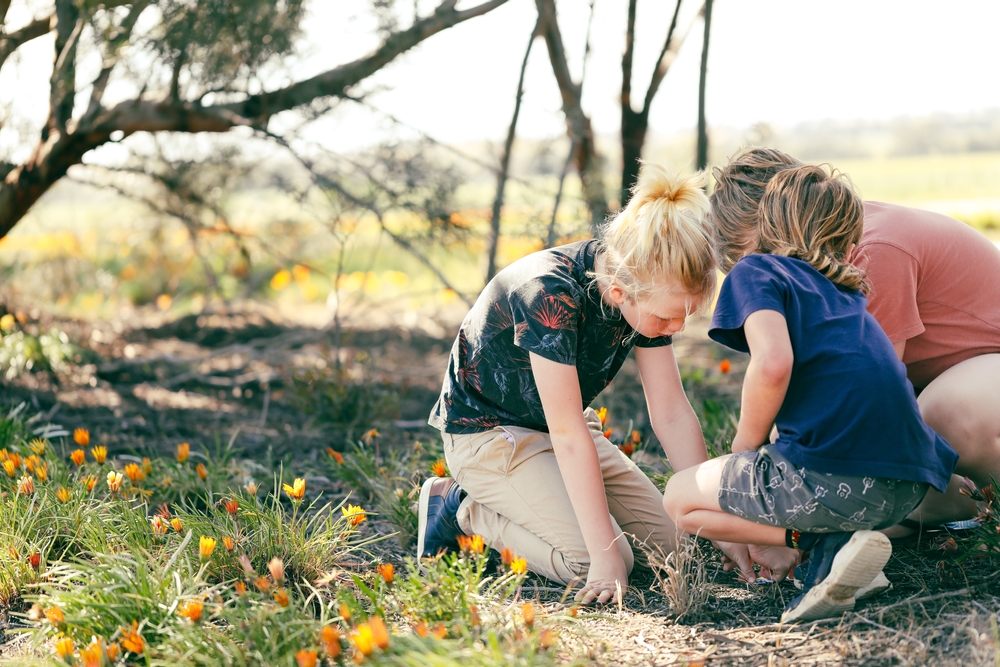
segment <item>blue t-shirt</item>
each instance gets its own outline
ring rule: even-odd
[[[740,260],[723,283],[709,333],[710,338],[740,352],[749,352],[743,326],[750,313],[767,309],[781,313],[786,319],[794,357],[789,387],[775,422],[780,436],[775,444],[780,453],[801,467],[818,472],[925,482],[943,493],[959,456],[945,440],[922,422],[912,387],[889,339],[866,309],[867,299],[861,292],[836,285],[803,260],[756,253]]]

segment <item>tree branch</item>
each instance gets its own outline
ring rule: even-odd
[[[631,109],[631,85],[634,47],[634,37],[636,13],[637,0],[629,0],[627,15],[626,42],[625,50],[622,57],[622,88],[620,102],[622,109]],[[680,2],[678,1],[678,9]]]
[[[277,90],[250,96],[246,100],[219,106],[245,119],[255,126],[262,126],[272,115],[310,102],[316,98],[343,94],[346,89],[373,74],[399,56],[434,34],[467,20],[487,13],[504,4],[508,0],[489,0],[469,9],[457,11],[453,8],[458,0],[446,0],[428,17],[417,21],[409,28],[391,35],[378,49],[364,57],[337,67],[311,78]]]
[[[35,20],[18,30],[8,33],[0,32],[0,68],[8,58],[23,44],[51,32],[54,13],[43,18]]]
[[[56,57],[50,82],[50,106],[49,117],[41,140],[46,141],[50,133],[65,134],[68,120],[72,117],[76,88],[76,70],[75,65],[77,47],[85,22],[74,2],[70,0],[56,0],[55,49]]]
[[[648,115],[652,101],[658,89],[679,51],[687,35],[697,18],[693,19],[681,33],[675,34],[681,2],[678,0],[668,33],[659,57],[645,96],[643,111]],[[696,16],[700,16],[700,9]]]
[[[128,15],[124,18],[115,35],[108,43],[106,56],[100,73],[94,81],[88,108],[81,119],[80,125],[87,125],[99,111],[103,95],[113,70],[119,61],[121,47],[128,42],[139,16],[148,5],[150,0],[137,0],[133,5]]]

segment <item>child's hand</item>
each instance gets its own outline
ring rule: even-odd
[[[735,454],[747,451],[758,450],[762,443],[756,443],[749,439],[742,436],[740,432],[737,433],[733,440],[731,450]]]
[[[784,580],[792,568],[799,564],[802,555],[800,551],[783,546],[749,545],[749,553],[753,561],[761,565],[760,575],[770,578],[777,582]]]
[[[747,583],[754,583],[756,580],[756,576],[753,566],[753,562],[749,552],[748,545],[739,543],[718,541],[713,541],[712,544],[718,549],[723,552],[723,567],[724,571],[729,571],[735,568],[739,568],[739,579]]]
[[[627,570],[618,549],[614,547],[599,559],[592,562],[588,574],[586,585],[575,595],[575,600],[582,604],[590,604],[596,602],[603,604],[613,600],[617,603],[621,603],[624,592],[627,588]]]

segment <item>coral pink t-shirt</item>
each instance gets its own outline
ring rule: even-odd
[[[855,255],[855,264],[866,270],[871,287],[868,308],[894,344],[906,341],[903,358],[909,379],[919,390],[950,367],[975,356],[1000,352],[1000,250],[982,234],[957,220],[937,213],[877,202],[865,202],[864,234]]]

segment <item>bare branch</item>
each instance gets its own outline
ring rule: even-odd
[[[626,40],[625,50],[622,59],[622,87],[620,101],[622,108],[631,108],[631,85],[634,47],[634,38],[637,0],[629,0],[627,15]],[[681,2],[677,2],[678,11]],[[669,32],[668,34],[668,44],[669,42]]]
[[[666,74],[676,57],[688,33],[693,25],[698,19],[694,18],[690,24],[679,33],[675,34],[681,2],[678,0],[672,20],[664,45],[657,62],[657,66],[654,71],[645,97],[643,109],[648,114],[653,99]],[[700,16],[702,10],[701,8],[696,16]]]
[[[244,101],[221,105],[221,107],[248,120],[255,125],[262,126],[272,115],[310,102],[319,97],[341,95],[351,86],[373,74],[396,58],[432,35],[464,21],[483,15],[504,4],[508,0],[488,0],[479,5],[458,12],[453,8],[457,0],[446,0],[429,16],[416,22],[409,28],[391,35],[381,46],[367,56],[327,71],[314,77],[277,90],[250,96]]]
[[[50,82],[50,106],[49,117],[42,135],[42,141],[47,140],[50,133],[64,134],[74,106],[76,69],[75,65],[77,47],[85,22],[73,0],[56,0],[55,50],[56,58]]]
[[[137,0],[133,5],[129,13],[123,20],[114,36],[108,43],[106,56],[100,73],[94,81],[88,108],[81,119],[80,125],[87,125],[99,111],[101,102],[111,74],[120,57],[120,50],[129,40],[139,16],[149,4],[149,0]]]
[[[42,36],[50,32],[54,18],[54,13],[43,18],[35,20],[18,30],[8,33],[0,32],[0,68],[8,57],[14,53],[19,47],[27,42]]]

